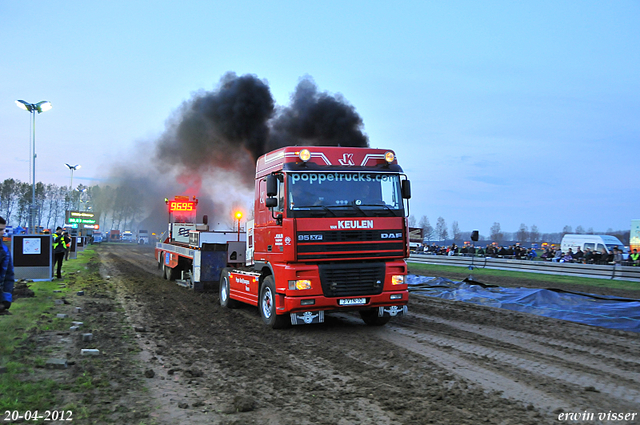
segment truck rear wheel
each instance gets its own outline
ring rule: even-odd
[[[232,309],[238,307],[238,302],[230,298],[230,283],[229,270],[225,268],[222,270],[219,288],[220,306]]]
[[[359,312],[362,319],[367,325],[372,326],[382,326],[386,324],[390,320],[391,316],[387,316],[379,317],[378,314],[378,308],[373,308],[375,309],[362,310]]]
[[[289,315],[276,315],[276,299],[275,282],[273,276],[267,276],[264,280],[261,288],[259,302],[259,309],[263,322],[274,329],[279,329],[287,327],[290,323]]]

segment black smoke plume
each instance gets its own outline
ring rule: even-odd
[[[157,197],[160,192],[172,199],[174,195],[197,196],[200,200],[199,215],[208,214],[212,223],[223,217],[231,216],[232,209],[239,206],[250,212],[256,159],[261,155],[277,148],[290,145],[339,146],[367,147],[368,139],[363,130],[363,121],[352,106],[339,94],[335,95],[319,91],[314,81],[308,76],[301,78],[291,98],[291,105],[277,108],[267,83],[254,75],[239,76],[228,72],[221,79],[217,87],[211,91],[198,91],[178,108],[167,121],[164,133],[152,145],[154,167],[141,167],[139,162],[128,169],[118,168],[119,181],[129,185],[140,184],[142,193],[152,195],[154,199],[145,199],[146,211],[158,216],[157,220],[145,219],[155,222],[166,221],[167,215]],[[220,219],[223,225],[231,220]],[[145,154],[140,152],[137,157]]]
[[[185,173],[194,170],[204,172],[212,168],[234,171],[244,162],[245,157],[256,158],[263,153],[269,134],[268,122],[275,112],[274,101],[266,83],[251,75],[239,76],[228,72],[222,79],[217,90],[210,92],[200,92],[195,94],[193,98],[183,103],[172,119],[168,122],[166,131],[157,144],[156,153],[157,157],[168,166],[182,168]]]
[[[315,84],[310,77],[304,77],[299,83],[295,92],[291,97],[292,105],[284,110],[271,122],[271,131],[268,150],[290,145],[346,146],[361,147],[368,147],[368,137],[362,132],[363,122],[353,106],[349,105],[341,95],[333,96],[327,93],[319,93]]]

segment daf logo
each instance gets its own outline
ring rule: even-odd
[[[381,238],[384,239],[393,239],[402,238],[402,233],[381,233]]]

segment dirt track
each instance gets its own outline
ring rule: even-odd
[[[411,295],[408,317],[396,319],[380,329],[365,326],[356,314],[328,315],[325,324],[275,331],[263,326],[256,308],[221,309],[216,293],[197,294],[161,279],[151,248],[126,245],[104,245],[98,248],[102,264],[101,274],[113,284],[132,325],[137,327],[144,370],[155,375],[145,381],[151,416],[158,424],[467,424],[640,423],[640,334],[592,327],[510,311]],[[634,420],[598,420],[598,413],[637,413]],[[578,412],[585,421],[558,420],[562,412]],[[583,414],[593,412],[593,419]]]

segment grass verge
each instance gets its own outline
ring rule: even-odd
[[[596,288],[606,288],[629,291],[638,291],[638,296],[640,296],[640,283],[636,282],[569,276],[554,275],[537,273],[497,270],[492,269],[474,268],[472,272],[463,267],[434,265],[418,263],[408,262],[409,273],[426,276],[443,277],[455,280],[461,280],[470,274],[473,274],[474,279],[483,282],[489,283],[497,277],[502,283],[512,281],[515,283],[520,283],[525,279],[530,286],[536,282],[541,286],[545,287],[564,286],[580,286]]]
[[[90,246],[78,254],[78,258],[64,263],[65,281],[45,281],[29,283],[29,288],[35,292],[35,297],[16,299],[10,310],[12,314],[0,316],[0,392],[1,420],[5,419],[5,411],[30,412],[38,410],[41,414],[59,404],[56,394],[63,386],[60,382],[47,378],[43,378],[35,371],[44,367],[49,350],[36,350],[39,344],[35,336],[51,331],[59,331],[68,330],[72,320],[71,318],[58,319],[53,311],[57,300],[62,300],[70,293],[69,282],[86,271],[86,266],[94,251]],[[37,420],[30,423],[39,423]]]

